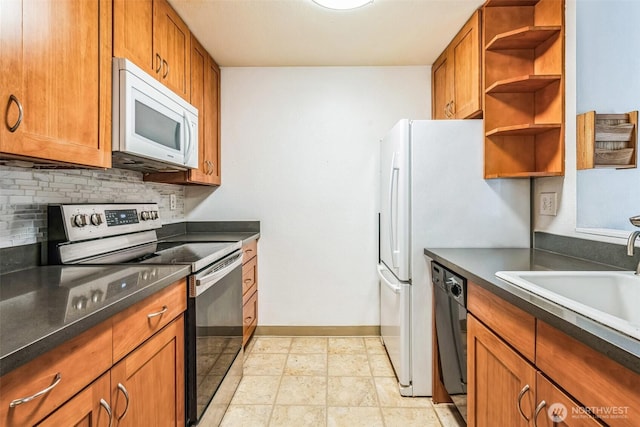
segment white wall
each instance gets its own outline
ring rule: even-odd
[[[578,114],[593,110],[599,113],[620,113],[640,109],[640,57],[636,46],[640,41],[640,1],[613,0],[579,2],[577,12],[577,39],[576,108]],[[596,169],[577,171],[577,227],[606,229],[627,230],[627,234],[635,228],[627,219],[640,213],[640,192],[637,187],[640,182],[640,168],[625,169]]]
[[[186,206],[189,220],[242,220],[257,219],[261,221],[261,238],[259,242],[259,324],[272,326],[347,326],[379,324],[379,294],[375,268],[377,257],[377,176],[379,164],[379,140],[399,118],[430,118],[430,67],[316,67],[310,68],[223,68],[222,73],[222,186],[215,191],[199,188],[188,188]]]
[[[566,90],[565,101],[565,177],[540,178],[534,179],[534,230],[588,239],[625,244],[627,233],[621,232],[616,238],[612,232],[605,235],[593,234],[599,230],[590,230],[588,234],[584,230],[576,231],[577,219],[577,181],[576,158],[576,130],[577,90],[590,90],[578,85],[577,72],[577,9],[580,5],[591,4],[592,0],[566,0],[565,22],[566,26],[565,33],[566,40],[565,55],[565,86]],[[539,215],[539,196],[541,192],[558,192],[558,216],[547,216]],[[630,5],[627,1],[615,0],[607,1],[612,7],[624,8]],[[610,31],[603,22],[603,26],[590,25],[588,31]],[[634,75],[629,75],[628,79],[635,79]],[[637,60],[632,54],[631,59]]]

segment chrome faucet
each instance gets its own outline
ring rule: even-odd
[[[636,239],[640,236],[640,231],[635,231],[630,234],[627,243],[627,256],[634,256],[635,243]],[[636,216],[629,218],[630,222],[636,227],[640,227],[640,216]],[[639,261],[635,274],[640,276],[640,262]]]

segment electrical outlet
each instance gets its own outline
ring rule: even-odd
[[[176,210],[177,206],[177,201],[176,196],[175,194],[171,194],[170,197],[170,210]]]
[[[540,215],[544,215],[555,216],[557,215],[557,192],[550,192],[548,193],[540,193],[540,204],[539,211]]]

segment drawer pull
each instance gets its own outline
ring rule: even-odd
[[[118,382],[117,388],[122,392],[124,396],[126,401],[126,405],[124,411],[121,415],[117,417],[118,421],[121,421],[126,415],[128,411],[130,401],[128,392],[123,384],[119,383]]]
[[[521,406],[521,402],[524,395],[525,394],[530,390],[530,387],[527,383],[521,390],[518,395],[517,402],[517,408],[522,418],[527,422],[529,422],[529,419],[524,413]]]
[[[250,324],[253,320],[253,316],[250,316],[245,318],[245,322],[246,324]]]
[[[533,423],[534,427],[538,427],[537,424],[537,418],[540,412],[546,405],[546,404],[545,400],[542,400],[538,405],[535,410],[533,421]],[[555,411],[552,415],[555,417],[556,416],[556,412]],[[556,422],[554,418],[554,426]]]
[[[245,253],[253,252],[254,251],[250,248],[249,248],[245,250]]]
[[[52,384],[46,388],[36,393],[31,396],[14,400],[10,402],[9,407],[13,408],[24,403],[27,403],[49,392],[55,388],[59,384],[61,380],[61,374],[57,373]]]
[[[252,282],[252,279],[248,278],[249,279],[245,279],[244,282],[244,283],[248,283]]]
[[[110,406],[104,399],[100,399],[100,405],[104,408],[107,413],[109,417],[109,422],[108,426],[111,427],[112,427],[113,416],[112,411]]]
[[[150,319],[157,316],[160,316],[165,313],[168,309],[169,308],[165,305],[163,305],[162,310],[161,310],[157,312],[148,314],[147,317]]]

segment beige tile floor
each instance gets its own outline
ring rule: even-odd
[[[222,427],[293,426],[297,427],[308,426],[353,427],[362,426],[408,427],[412,426],[429,427],[460,427],[458,416],[450,405],[433,405],[430,398],[410,398],[400,397],[395,376],[379,337],[258,337],[254,338],[248,345],[245,355],[244,376],[222,421]]]

